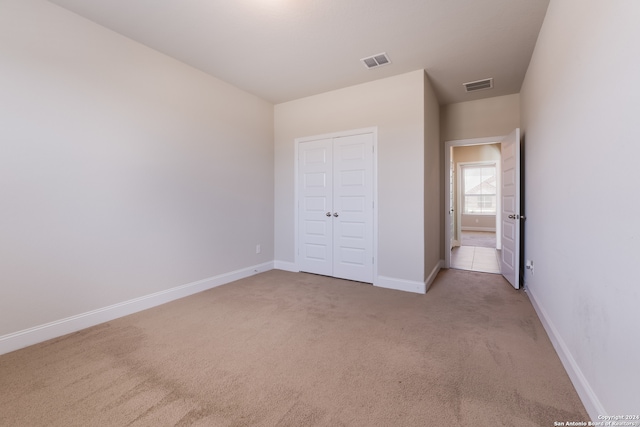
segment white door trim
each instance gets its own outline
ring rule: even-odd
[[[445,257],[444,268],[450,268],[451,260],[451,250],[450,246],[451,236],[451,216],[449,211],[451,199],[450,192],[450,176],[449,171],[451,159],[451,148],[455,147],[490,144],[497,143],[504,139],[505,135],[499,136],[466,139],[445,141],[445,157],[444,161],[445,173],[445,181],[444,185],[445,201],[444,207],[445,211]],[[496,235],[500,236],[500,208],[496,216]]]
[[[378,127],[369,127],[338,132],[295,138],[294,143],[294,242],[295,270],[300,272],[299,251],[299,192],[298,171],[299,147],[301,143],[324,139],[358,135],[365,134],[372,134],[373,138],[373,242],[373,283],[377,283],[378,273],[378,177],[377,173],[378,159]]]

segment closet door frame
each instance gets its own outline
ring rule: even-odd
[[[378,194],[377,163],[378,152],[377,135],[378,131],[377,127],[371,127],[331,133],[311,136],[296,138],[294,142],[295,145],[294,170],[294,249],[296,270],[301,271],[300,267],[299,226],[300,228],[299,209],[299,205],[301,201],[299,197],[299,160],[299,152],[300,144],[313,141],[365,134],[371,134],[373,142],[373,202],[373,239],[372,246],[373,258],[372,262],[373,274],[373,283],[377,282],[378,272]]]

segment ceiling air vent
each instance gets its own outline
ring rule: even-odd
[[[368,69],[370,69],[389,64],[391,62],[386,53],[381,53],[368,57],[360,59]]]
[[[468,82],[463,84],[465,88],[466,92],[472,92],[480,90],[489,89],[493,88],[493,78],[487,78],[489,79],[477,80],[479,81]]]

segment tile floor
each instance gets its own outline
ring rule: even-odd
[[[491,248],[468,246],[460,246],[452,249],[451,256],[451,266],[452,268],[475,271],[500,274],[499,258],[498,252],[495,248]]]

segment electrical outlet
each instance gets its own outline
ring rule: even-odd
[[[258,244],[256,246],[256,254],[260,254],[261,252],[261,246],[262,245]]]

